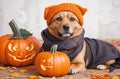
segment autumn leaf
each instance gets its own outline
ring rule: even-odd
[[[108,73],[111,71],[108,69],[104,70]]]
[[[26,69],[22,69],[18,72],[22,73],[26,73],[28,71]]]
[[[14,67],[11,67],[11,68],[16,70],[18,68],[16,67],[12,66]]]
[[[37,76],[35,75],[30,75],[29,78],[32,79],[37,79]]]
[[[2,66],[0,66],[0,70],[6,70],[6,68]]]
[[[45,79],[41,76],[38,76],[37,79]]]
[[[19,75],[19,73],[15,72],[9,75],[13,77],[18,77]]]
[[[119,79],[119,77],[117,76],[113,76],[112,79]]]
[[[104,79],[104,74],[103,74],[99,72],[94,72],[91,74],[92,78],[92,79],[96,79],[101,78],[99,79]]]

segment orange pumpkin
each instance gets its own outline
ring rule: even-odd
[[[70,67],[70,59],[69,58],[65,53],[56,51],[57,49],[57,45],[53,45],[51,48],[50,53],[49,51],[47,52],[43,52],[39,53],[37,57],[36,56],[35,64],[35,68],[41,75],[46,76],[62,76],[68,74]]]
[[[1,37],[0,38],[0,62],[4,63],[2,64],[17,66],[25,66],[33,63],[35,60],[36,55],[39,53],[40,45],[41,45],[37,39],[35,37],[31,36],[31,34],[27,31],[23,29],[20,31],[18,27],[15,23],[13,19],[10,23],[9,23],[13,32],[13,34],[10,34],[4,35]],[[22,34],[23,33],[25,34]]]

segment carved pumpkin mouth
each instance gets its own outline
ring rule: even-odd
[[[8,52],[9,57],[10,57],[14,60],[19,62],[23,62],[31,60],[35,57],[36,52],[35,51],[31,53],[27,55],[26,55],[24,59],[22,58],[17,57],[9,53]]]

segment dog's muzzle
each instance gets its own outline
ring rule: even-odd
[[[62,25],[64,26],[60,29],[58,34],[60,35],[58,36],[67,37],[72,36],[73,35],[73,31],[70,27],[69,25],[65,24],[66,25]]]

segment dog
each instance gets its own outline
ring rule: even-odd
[[[99,69],[104,69],[108,68],[108,67],[116,62],[116,58],[118,58],[120,57],[120,53],[115,47],[110,44],[100,40],[87,38],[84,37],[84,33],[85,31],[83,27],[83,16],[87,10],[87,9],[80,6],[76,4],[70,3],[62,3],[62,4],[50,6],[45,9],[44,19],[48,21],[47,22],[48,28],[44,30],[43,29],[42,35],[44,42],[41,50],[50,50],[49,48],[54,44],[58,44],[58,51],[63,51],[67,53],[70,58],[71,62],[71,64],[69,74],[74,74],[79,72],[83,72],[87,70],[89,68],[93,68],[91,67],[96,66],[98,70]],[[93,56],[89,51],[100,53],[102,53],[102,55],[97,55]],[[109,53],[113,56],[109,57],[107,55],[108,55]],[[105,54],[108,57],[106,59],[104,56]],[[112,49],[110,50],[106,51],[108,50],[106,49]],[[100,52],[96,52],[99,50],[100,50]],[[97,44],[101,43],[100,44],[100,45]],[[85,53],[88,52],[88,54]],[[106,53],[107,51],[108,53],[108,54]],[[100,57],[100,58],[97,57],[101,56]],[[94,49],[93,51],[91,50]],[[115,56],[113,55],[116,54]],[[103,60],[102,58],[103,55]],[[99,48],[101,49],[98,49]],[[102,50],[104,51],[101,51]],[[75,53],[76,52],[78,53]],[[112,54],[111,53],[112,51]],[[92,57],[89,57],[90,56]],[[92,63],[89,63],[90,62]]]

